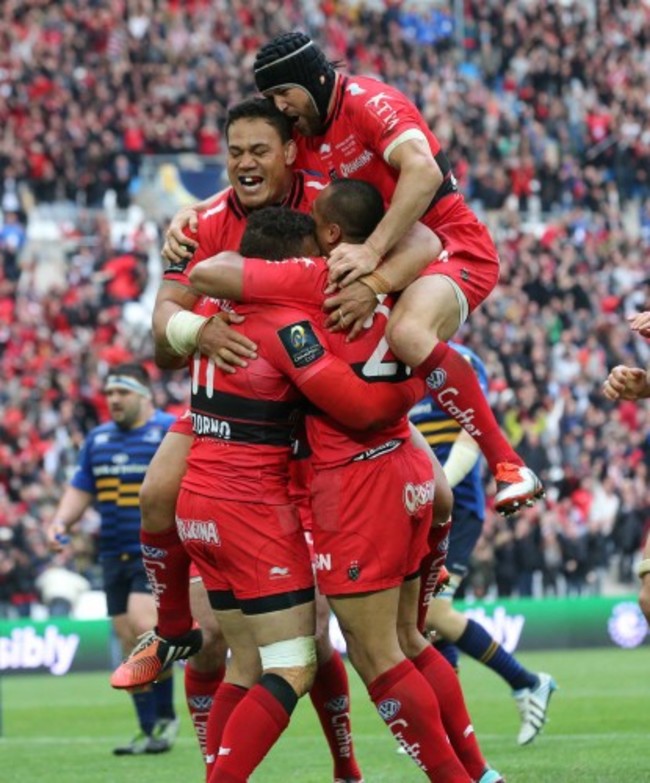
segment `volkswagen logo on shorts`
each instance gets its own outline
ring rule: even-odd
[[[331,712],[335,713],[339,713],[344,712],[348,710],[348,700],[347,696],[343,695],[334,698],[328,701],[325,705],[326,709]]]
[[[440,389],[446,383],[447,377],[446,371],[440,368],[436,368],[427,376],[426,381],[427,386],[433,391]]]
[[[380,702],[377,708],[379,714],[383,720],[387,723],[393,719],[401,709],[401,702],[395,699],[387,699],[381,702]]]

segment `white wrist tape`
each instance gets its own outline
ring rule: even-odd
[[[316,663],[316,648],[314,636],[299,637],[266,645],[259,648],[260,656],[263,670],[279,668],[303,667]]]
[[[174,353],[183,356],[188,356],[196,350],[199,331],[209,318],[187,311],[178,311],[172,315],[167,324],[166,329],[166,337],[169,344]]]
[[[474,467],[480,455],[479,447],[476,443],[467,441],[463,439],[455,440],[448,457],[443,467],[443,470],[452,489],[463,480]]]

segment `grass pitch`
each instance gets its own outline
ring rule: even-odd
[[[484,751],[492,765],[507,776],[508,783],[644,783],[650,780],[650,762],[647,751],[650,654],[646,647],[630,651],[614,649],[528,654],[520,657],[532,669],[552,672],[560,688],[552,700],[549,724],[533,744],[523,748],[517,747],[518,713],[506,685],[496,674],[463,657],[461,678],[474,724]],[[201,758],[182,699],[182,676],[177,676],[177,708],[183,724],[177,744],[171,753],[155,756],[113,758],[111,749],[134,734],[134,714],[128,696],[110,689],[107,674],[73,674],[61,678],[40,675],[3,677],[2,686],[3,731],[0,740],[0,782],[5,783],[125,783],[186,783],[203,781]],[[252,783],[332,783],[328,751],[307,698],[298,706],[289,729],[252,778]],[[415,783],[426,779],[407,757],[395,754],[395,743],[373,708],[355,673],[351,673],[353,730],[356,749],[367,783]]]

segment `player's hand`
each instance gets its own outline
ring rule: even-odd
[[[192,207],[184,207],[175,214],[165,235],[165,242],[161,252],[164,259],[170,264],[176,264],[189,261],[198,246],[198,242],[194,239],[187,236],[186,229],[191,233],[196,233],[198,229],[198,212]]]
[[[631,330],[638,332],[643,337],[650,340],[650,311],[647,311],[628,317]]]
[[[648,396],[650,392],[646,371],[641,368],[632,368],[620,365],[613,368],[603,385],[603,392],[604,396],[613,401],[622,400],[637,400],[644,396]]]
[[[355,244],[340,243],[332,252],[327,260],[329,270],[328,283],[344,287],[349,285],[359,278],[374,271],[382,259],[373,248],[366,244]]]
[[[232,328],[231,324],[241,323],[245,320],[243,316],[233,313],[224,312],[211,319],[201,330],[198,342],[198,347],[202,354],[213,360],[218,368],[227,373],[232,374],[236,372],[236,368],[248,366],[247,359],[257,359],[257,345],[244,335]]]
[[[53,520],[48,527],[46,533],[47,541],[50,552],[57,553],[63,551],[64,547],[69,543],[69,535],[62,523],[56,520]]]
[[[354,340],[360,333],[377,306],[377,298],[374,292],[365,284],[356,281],[325,300],[324,308],[329,314],[325,326],[332,331],[348,331],[347,341]]]

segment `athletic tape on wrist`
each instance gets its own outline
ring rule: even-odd
[[[181,356],[188,356],[196,350],[198,341],[198,334],[209,318],[187,311],[179,311],[172,315],[167,324],[165,331],[167,340],[174,353]]]

